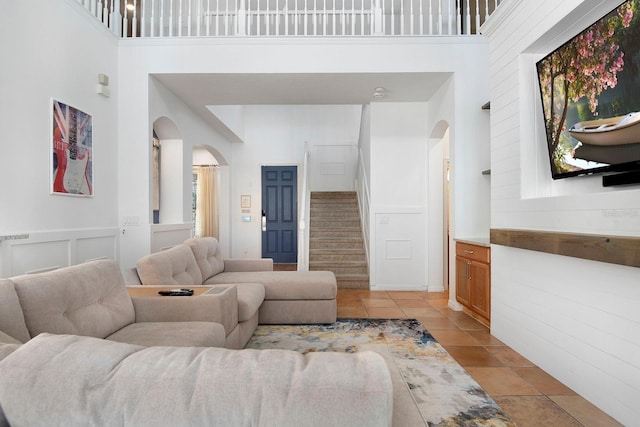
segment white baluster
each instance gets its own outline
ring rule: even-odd
[[[134,7],[132,13],[132,29],[131,36],[135,38],[136,36],[137,38],[137,28],[138,24],[137,17],[137,0],[133,0],[133,5]]]
[[[127,38],[128,34],[128,9],[126,8],[126,4],[125,2],[124,16],[123,14],[122,23],[123,30],[122,32],[122,36],[123,38]]]
[[[475,34],[479,34],[480,30],[480,11],[479,0],[476,0],[475,23],[476,22],[475,30]]]
[[[429,10],[428,15],[428,33],[429,35],[433,35],[433,21],[432,4],[432,0],[429,0],[429,4],[428,6]]]
[[[215,24],[215,36],[218,36],[219,34],[219,11],[219,4],[220,0],[216,0],[216,5]]]
[[[491,0],[485,0],[485,12],[484,23],[489,17],[489,1]]]
[[[158,23],[159,31],[159,36],[162,37],[164,36],[164,0],[160,0],[160,14]]]
[[[294,29],[293,27],[294,33],[294,35],[298,35],[298,1],[296,0],[294,0],[294,14],[293,21]]]
[[[173,36],[173,19],[174,11],[173,4],[173,0],[170,0],[169,3],[169,16],[168,20],[169,24],[169,32],[168,36],[171,37]]]
[[[202,11],[203,13],[202,4],[202,0],[197,0],[197,4],[196,23],[196,34],[197,36],[201,36],[202,18]]]
[[[465,34],[470,34],[471,32],[471,28],[470,9],[470,5],[468,1],[466,6],[465,21],[466,26],[465,30]]]
[[[109,1],[105,0],[104,7],[103,6],[102,20],[103,24],[108,28],[109,12],[108,2]]]
[[[187,15],[187,32],[188,36],[192,36],[192,1],[194,0],[188,0]]]
[[[278,0],[275,0],[275,22],[274,35],[278,36],[279,34],[280,36],[280,14]]]
[[[423,4],[423,0],[418,0],[419,4],[419,33],[420,35],[424,35],[424,19]],[[431,0],[429,0],[429,1],[431,5]],[[430,21],[431,23],[431,18]]]
[[[365,0],[361,0],[361,16],[360,14],[361,20],[361,35],[364,35],[365,33],[365,5],[364,7]],[[368,0],[371,1],[373,0]]]
[[[90,13],[94,16],[96,16],[96,0],[91,0],[90,7]]]
[[[177,23],[178,37],[182,37],[183,21],[183,9],[182,0],[178,0],[178,10]]]
[[[396,27],[395,6],[395,0],[391,0],[391,6],[389,9],[389,20],[391,24],[391,34],[394,35],[396,34]],[[401,10],[400,15],[400,19],[401,21],[405,18],[404,17]],[[382,14],[384,20],[384,4],[382,7]],[[402,4],[405,0],[400,0],[400,6],[402,9]]]
[[[225,10],[224,35],[227,36],[229,35],[229,0],[225,0]]]
[[[448,10],[447,21],[448,25],[447,30],[447,34],[450,35],[452,34],[452,22],[453,18],[452,9],[452,2],[450,1],[448,1]]]
[[[436,32],[439,36],[443,34],[443,27],[442,23],[443,18],[442,11],[442,4],[441,0],[438,0],[438,12],[436,28]],[[432,2],[432,0],[428,1]]]
[[[405,24],[404,5],[404,0],[400,0],[400,14],[401,18],[400,31],[400,35],[404,35],[405,33]]]
[[[317,0],[314,0],[313,7],[313,35],[317,35]]]
[[[355,35],[355,23],[356,19],[355,10],[355,0],[351,0],[352,5],[351,12],[351,28],[350,35]]]

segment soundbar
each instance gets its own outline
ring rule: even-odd
[[[602,183],[603,187],[627,185],[640,184],[640,170],[634,171],[617,174],[609,175],[604,175],[602,178]]]

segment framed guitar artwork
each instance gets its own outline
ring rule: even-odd
[[[93,157],[92,134],[92,116],[78,109],[52,98],[51,143],[51,194],[58,194],[89,197],[93,196]]]

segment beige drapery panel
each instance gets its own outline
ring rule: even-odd
[[[212,237],[219,238],[217,187],[217,168],[214,166],[196,166],[198,183],[197,187],[195,235],[199,237]]]

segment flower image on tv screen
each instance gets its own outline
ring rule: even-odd
[[[545,57],[536,63],[552,175],[554,179],[586,174],[640,169],[640,0],[628,0]]]

